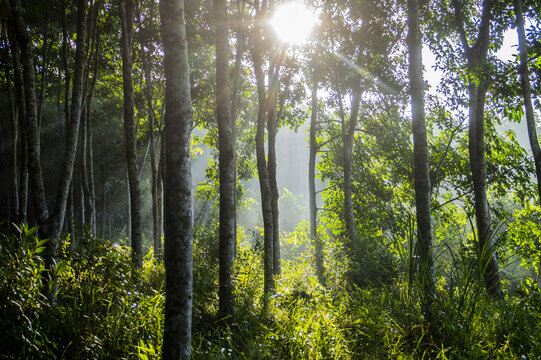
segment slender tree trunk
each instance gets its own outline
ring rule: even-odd
[[[101,221],[101,225],[100,234],[102,238],[106,238],[106,232],[105,234],[106,228],[106,193],[105,189],[106,181],[105,174],[104,165],[101,165],[100,169],[101,171],[101,194],[102,202]]]
[[[229,30],[226,0],[214,0],[214,9],[216,25],[216,94],[218,133],[219,159],[220,212],[219,218],[219,318],[227,318],[230,322],[234,316],[233,299],[233,271],[235,248],[235,205],[236,170],[235,155],[235,122],[231,115],[231,95],[229,67],[229,56],[230,52],[229,41]]]
[[[231,81],[231,119],[235,126],[233,130],[233,137],[236,142],[236,130],[237,116],[239,105],[239,91],[242,79],[241,74],[242,61],[246,48],[246,40],[247,36],[246,29],[241,26],[242,22],[242,18],[241,1],[237,1],[237,14],[235,30],[237,42],[236,43],[236,49],[234,66],[230,77]],[[235,252],[234,257],[236,257],[237,247],[237,213],[236,209],[239,202],[240,198],[236,196],[235,205],[235,236],[234,234],[235,243],[234,248]],[[235,163],[236,165],[237,155],[235,151]]]
[[[8,96],[10,112],[9,134],[10,138],[8,156],[7,162],[8,164],[9,181],[8,185],[9,203],[9,212],[8,231],[11,231],[12,227],[10,223],[18,221],[19,209],[19,203],[18,160],[17,153],[19,138],[19,131],[18,127],[19,119],[19,113],[12,89],[9,72],[6,66],[5,80],[6,78],[6,87],[8,91]]]
[[[276,139],[278,126],[277,121],[277,100],[279,89],[280,77],[279,73],[281,64],[281,54],[277,54],[274,65],[271,61],[272,72],[269,75],[269,89],[267,98],[268,108],[268,120],[267,124],[268,140],[268,153],[267,170],[271,194],[272,228],[273,260],[273,275],[279,275],[281,271],[280,256],[279,209],[278,205],[279,195],[277,179],[276,144]]]
[[[150,65],[147,57],[145,57],[144,64],[147,104],[149,117],[150,135],[150,146],[151,168],[151,185],[152,205],[153,227],[153,236],[154,254],[156,258],[160,258],[161,254],[161,236],[159,219],[158,198],[158,172],[156,160],[156,150],[155,131],[156,127],[155,120],[155,114],[152,103],[152,85],[150,73]]]
[[[75,59],[76,65],[74,80],[74,92],[72,98],[72,106],[70,124],[67,135],[68,143],[60,175],[54,213],[49,217],[40,161],[40,139],[38,121],[36,94],[36,84],[34,70],[32,47],[32,42],[20,13],[19,3],[15,0],[6,1],[12,26],[15,30],[18,42],[21,46],[21,55],[24,77],[28,154],[28,165],[32,190],[31,192],[34,212],[43,237],[49,237],[44,254],[46,269],[52,269],[56,261],[56,255],[60,233],[65,215],[67,196],[73,170],[73,166],[77,144],[79,122],[82,97],[82,86],[84,62],[84,40],[86,16],[86,1],[80,0],[78,6],[78,14],[77,29],[78,35],[76,55]],[[56,296],[56,289],[53,283],[50,299],[54,304]],[[45,276],[49,280],[51,272],[46,272]]]
[[[21,72],[20,50],[14,27],[9,26],[8,33],[12,58],[15,93],[15,107],[17,124],[17,128],[19,143],[18,149],[20,162],[16,164],[18,176],[18,204],[17,223],[26,223],[28,196],[28,161],[26,119],[26,108],[24,94],[24,86],[23,75]]]
[[[528,61],[528,47],[525,32],[522,4],[522,0],[514,0],[515,13],[517,18],[517,30],[519,43],[520,65],[520,78],[522,89],[529,140],[534,160],[538,187],[538,200],[541,205],[541,151],[537,134],[532,101],[531,87],[530,85]]]
[[[94,237],[97,235],[96,201],[95,179],[94,176],[93,153],[93,142],[91,121],[90,100],[88,104],[87,124],[87,128],[86,132],[87,136],[87,147],[86,158],[87,170],[89,193],[90,200],[89,201],[89,205],[91,228],[91,232]]]
[[[160,210],[158,207],[158,166],[156,156],[157,142],[155,138],[156,125],[155,112],[152,101],[152,93],[153,85],[151,77],[151,54],[154,49],[154,45],[149,41],[144,45],[148,48],[142,57],[145,79],[145,92],[149,117],[150,135],[151,178],[152,215],[153,219],[153,239],[154,255],[156,259],[160,259],[162,253],[160,219]],[[145,31],[149,36],[151,32],[151,22],[155,15],[154,10],[154,2],[151,2],[149,20],[145,27]]]
[[[47,86],[48,82],[49,64],[49,60],[48,56],[50,48],[52,45],[52,41],[50,46],[49,43],[50,34],[49,29],[49,9],[48,6],[45,10],[44,18],[43,41],[41,59],[41,66],[39,67],[41,71],[40,85],[39,89],[36,90],[38,94],[37,101],[37,107],[38,127],[41,128],[41,122],[43,106]]]
[[[68,39],[65,0],[61,0],[61,4],[62,32],[62,56],[61,56],[64,75],[64,109],[66,128],[66,132],[69,127],[70,111],[69,101],[70,97],[69,95],[70,91],[71,79],[68,62]],[[71,249],[74,250],[76,241],[75,228],[74,206],[73,203],[74,199],[73,194],[73,184],[71,184],[68,192],[66,216],[68,232],[71,234]]]
[[[317,95],[319,84],[314,73],[314,78],[312,81],[311,120],[310,124],[309,145],[309,172],[308,176],[309,186],[309,200],[310,222],[310,238],[315,252],[314,256],[315,260],[315,267],[316,275],[320,284],[325,285],[322,242],[318,236],[317,229],[317,214],[316,191],[316,187],[315,183],[316,177],[316,159],[318,147],[316,137],[318,114],[318,95]]]
[[[21,14],[18,1],[14,0],[5,1],[10,23],[20,48],[21,54],[21,62],[23,73],[25,108],[25,120],[28,151],[28,161],[29,177],[32,187],[32,197],[33,207],[38,225],[45,231],[47,220],[49,216],[43,181],[40,159],[40,140],[37,116],[36,82],[35,78],[32,42]]]
[[[48,251],[47,253],[51,260],[55,261],[56,251],[58,247],[58,241],[65,217],[66,207],[69,189],[71,183],[76,153],[80,120],[82,110],[83,100],[84,67],[86,62],[85,55],[86,53],[84,41],[86,28],[86,0],[78,0],[77,40],[76,44],[75,63],[76,65],[74,73],[69,126],[67,130],[67,145],[60,175],[55,207],[54,211],[49,222],[49,233],[50,239],[48,243]]]
[[[469,46],[464,26],[462,10],[462,3],[458,0],[453,0],[456,19],[467,62],[468,71],[469,111],[470,122],[469,127],[469,153],[474,195],[474,202],[479,249],[480,263],[488,293],[495,298],[503,297],[498,264],[495,256],[491,225],[492,225],[486,187],[486,162],[484,136],[485,132],[484,115],[486,96],[489,84],[486,62],[490,39],[490,24],[495,0],[483,0],[482,17],[477,38],[473,47]]]
[[[353,249],[356,242],[355,216],[353,206],[352,184],[353,150],[353,143],[358,117],[360,101],[360,84],[356,84],[353,90],[352,105],[349,122],[346,130],[346,124],[342,123],[343,131],[343,152],[344,190],[344,214],[347,242],[350,248]]]
[[[91,106],[99,70],[100,46],[99,42],[100,36],[96,33],[95,26],[97,19],[99,7],[93,4],[93,13],[91,17],[90,25],[89,29],[92,41],[92,47],[94,58],[93,65],[93,74],[86,97],[85,106],[86,112],[85,116],[86,120],[85,129],[86,138],[85,157],[85,170],[87,177],[87,183],[88,193],[87,206],[88,220],[91,234],[95,237],[97,233],[96,204],[96,200],[93,154],[92,118]],[[91,67],[89,64],[87,77],[88,79]],[[92,55],[92,50],[89,55]]]
[[[432,305],[435,297],[434,280],[434,266],[432,254],[431,203],[431,189],[429,171],[428,145],[425,118],[424,89],[422,54],[422,38],[419,21],[419,5],[418,0],[408,0],[408,25],[409,29],[407,41],[409,54],[409,76],[412,112],[412,120],[414,151],[414,172],[417,227],[419,254],[419,275],[424,294],[422,306],[425,318],[430,324],[433,318]]]
[[[131,234],[132,262],[135,268],[141,268],[142,264],[142,216],[140,187],[137,168],[137,141],[134,116],[134,108],[132,74],[133,67],[132,58],[132,44],[134,28],[134,12],[135,4],[133,0],[120,0],[119,4],[122,27],[121,45],[123,80],[124,108],[124,123],[127,165],[130,194],[131,218]]]
[[[27,223],[28,196],[29,181],[28,164],[28,153],[27,138],[26,134],[27,130],[25,124],[25,118],[23,118],[19,114],[20,145],[21,143],[20,150],[19,177],[19,206],[18,223]]]
[[[88,113],[87,108],[88,104],[85,103],[81,114],[80,137],[80,150],[79,156],[81,175],[81,183],[84,196],[84,200],[82,206],[84,209],[85,216],[82,224],[84,228],[91,228],[92,211],[93,212],[90,194],[87,159],[88,145],[88,139],[87,132],[88,128],[87,124],[88,120]]]
[[[190,163],[190,139],[193,120],[190,93],[190,79],[183,0],[163,0],[160,2],[161,28],[164,50],[164,61],[166,84],[165,102],[166,106],[165,123],[165,244],[164,254],[166,285],[165,316],[163,346],[163,359],[190,359],[192,304],[193,269],[192,246],[193,213],[192,200],[192,185]]]
[[[125,172],[126,194],[125,214],[126,236],[129,240],[130,239],[132,238],[131,231],[132,225],[131,218],[131,201],[130,190],[129,177],[127,168],[127,164],[126,166]]]
[[[160,237],[164,232],[164,205],[163,196],[164,188],[165,156],[165,139],[162,131],[160,135],[160,156],[158,165],[157,184],[157,201],[158,217],[159,231]]]
[[[267,102],[264,77],[262,69],[261,52],[258,35],[256,36],[252,50],[252,56],[257,85],[259,106],[258,111],[256,138],[256,154],[258,174],[261,194],[261,202],[264,226],[264,290],[265,294],[271,294],[274,290],[273,267],[273,234],[272,211],[271,202],[272,196],[267,169],[265,150],[265,126]]]

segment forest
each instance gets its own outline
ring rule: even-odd
[[[334,0],[0,0],[0,351],[1,359],[541,359],[541,149],[537,132],[541,124],[541,3],[537,0]]]

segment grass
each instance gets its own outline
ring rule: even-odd
[[[431,334],[422,316],[420,292],[406,269],[409,265],[396,256],[391,270],[383,274],[385,281],[356,281],[359,271],[349,272],[349,260],[338,243],[327,242],[326,253],[327,288],[318,283],[312,264],[312,250],[308,245],[298,246],[303,235],[298,232],[282,240],[290,250],[282,264],[282,274],[276,278],[276,290],[267,307],[263,307],[261,250],[242,234],[235,267],[235,321],[227,327],[217,319],[217,269],[209,264],[216,264],[215,231],[195,231],[194,265],[193,359],[461,359],[491,359],[538,358],[541,351],[541,294],[535,281],[527,279],[512,288],[504,283],[505,297],[499,302],[486,297],[482,282],[468,260],[468,252],[454,249],[451,266],[454,279],[438,275],[435,309],[439,334]],[[35,238],[33,229],[22,227],[18,235],[2,236],[0,255],[0,359],[73,359],[159,359],[162,345],[164,266],[149,253],[145,258],[143,269],[135,275],[131,273],[129,248],[90,238],[78,252],[70,252],[65,241],[60,265],[58,304],[52,309],[42,295],[41,272],[43,268],[40,256],[44,243]]]

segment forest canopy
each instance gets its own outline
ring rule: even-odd
[[[538,133],[541,110],[541,2],[533,0],[342,1],[218,0],[0,0],[0,333],[0,359],[96,358],[231,359],[538,358],[541,351],[541,151]]]

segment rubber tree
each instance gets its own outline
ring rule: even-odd
[[[137,138],[134,114],[133,81],[133,49],[132,49],[134,29],[134,19],[135,4],[134,0],[119,0],[119,6],[122,29],[121,37],[122,72],[123,84],[123,102],[125,141],[127,168],[129,188],[131,229],[130,233],[132,252],[132,262],[135,268],[142,268],[142,244],[143,240],[142,225],[142,213],[139,175],[137,168]]]
[[[416,214],[417,230],[417,240],[419,251],[419,277],[423,292],[423,312],[426,320],[431,324],[433,316],[432,307],[435,295],[434,265],[432,253],[431,198],[427,133],[425,121],[424,83],[423,74],[422,47],[422,34],[420,30],[419,9],[419,0],[408,0],[407,6],[408,18],[408,33],[407,40],[409,59],[408,70],[411,100],[414,158],[414,179]]]
[[[233,269],[236,241],[235,237],[236,233],[235,211],[236,205],[235,197],[236,179],[235,140],[235,120],[232,116],[231,109],[231,86],[229,66],[230,49],[229,42],[229,29],[226,0],[214,0],[214,6],[216,37],[216,108],[218,131],[220,206],[219,211],[219,310],[220,318],[232,319],[234,315],[233,302]]]
[[[32,41],[21,13],[20,5],[17,0],[5,0],[10,24],[16,36],[20,49],[24,83],[26,137],[28,149],[28,168],[31,187],[31,198],[36,220],[40,229],[40,237],[49,239],[43,254],[47,271],[45,275],[47,282],[54,277],[54,267],[57,261],[57,253],[60,235],[63,225],[69,189],[72,178],[78,139],[79,128],[83,102],[83,95],[84,69],[86,62],[85,38],[86,36],[87,4],[86,0],[79,0],[77,9],[77,35],[75,57],[75,68],[73,76],[73,85],[68,126],[66,136],[67,142],[61,167],[56,197],[55,206],[51,214],[48,208],[40,160],[40,131],[38,123],[38,108],[36,92],[36,81],[34,71],[34,58]],[[56,299],[56,286],[54,282],[48,297],[54,303]]]
[[[190,359],[192,312],[193,263],[192,246],[193,220],[191,167],[190,158],[190,139],[193,120],[190,89],[190,80],[184,6],[184,0],[162,0],[160,4],[161,30],[164,49],[165,91],[165,127],[164,131],[165,155],[164,195],[165,237],[164,255],[165,271],[165,311],[164,332],[162,353],[163,359]]]
[[[464,24],[464,4],[462,0],[453,0],[454,10],[457,29],[462,44],[463,52],[467,65],[467,85],[469,96],[468,108],[469,112],[469,123],[468,144],[470,165],[472,176],[477,233],[479,262],[488,293],[493,297],[497,298],[502,296],[501,283],[499,273],[499,268],[494,251],[492,223],[487,194],[487,169],[485,149],[485,105],[487,92],[490,84],[489,73],[487,61],[488,50],[490,45],[490,28],[493,8],[496,0],[486,0],[482,1],[481,16],[476,35],[471,46]]]

